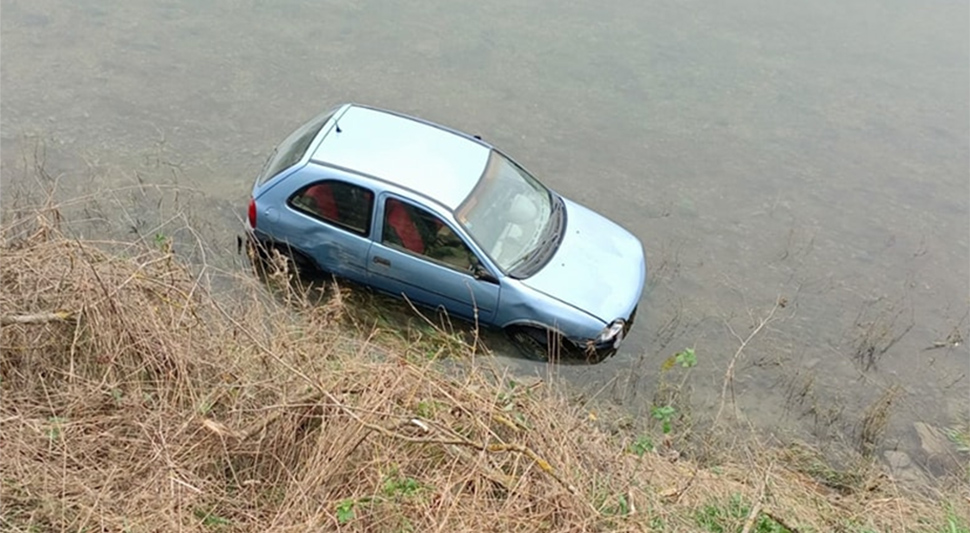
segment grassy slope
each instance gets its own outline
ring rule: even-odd
[[[0,433],[3,440],[0,527],[14,531],[293,531],[341,529],[357,531],[579,531],[583,530],[690,531],[967,531],[967,506],[961,495],[931,499],[902,495],[885,475],[868,475],[844,486],[826,482],[813,455],[786,449],[748,449],[722,462],[700,466],[602,431],[552,383],[516,383],[468,345],[444,334],[421,339],[421,350],[384,340],[348,317],[344,292],[313,306],[303,296],[289,292],[282,303],[265,296],[265,289],[251,280],[239,280],[247,295],[231,305],[211,297],[206,286],[163,246],[159,249],[123,248],[115,254],[66,238],[42,215],[23,239],[27,226],[5,228],[2,248],[0,312],[5,317],[62,312],[2,326]],[[429,351],[438,356],[458,356],[465,364],[443,365],[426,356]]]

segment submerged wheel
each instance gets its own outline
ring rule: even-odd
[[[312,261],[300,252],[289,248],[279,249],[281,255],[285,258],[288,267],[290,267],[291,272],[302,278],[308,278],[317,275],[318,271]]]
[[[507,336],[523,356],[531,360],[546,362],[550,361],[550,355],[555,359],[561,357],[562,339],[559,334],[542,328],[521,326],[513,326],[506,329]]]
[[[256,243],[251,243],[250,256],[254,264],[262,275],[270,274],[280,267],[279,260],[283,261],[290,276],[297,278],[312,278],[318,275],[319,270],[309,258],[299,251],[284,245],[275,244],[263,245]]]

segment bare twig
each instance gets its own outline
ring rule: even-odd
[[[675,500],[674,498],[674,503],[679,503],[683,497],[686,493],[692,486],[697,477],[698,469],[697,467],[694,467],[691,472],[691,475],[687,482],[679,489],[677,490]]]
[[[259,433],[265,428],[271,424],[283,414],[286,410],[277,410],[249,425],[246,429],[235,434],[241,440],[246,440]],[[305,405],[309,403],[318,401],[321,395],[315,390],[291,402],[287,402],[284,406]]]
[[[801,530],[791,525],[777,515],[769,511],[763,511],[763,514],[783,527],[783,528],[791,533],[800,533]]]
[[[451,438],[420,438],[402,434],[379,425],[370,423],[364,420],[350,407],[342,403],[331,393],[321,387],[319,383],[300,371],[262,343],[249,331],[240,327],[241,331],[250,338],[259,349],[275,360],[285,368],[316,389],[322,395],[359,424],[380,434],[413,443],[436,444],[470,447],[483,452],[495,453],[502,452],[514,452],[524,455],[533,461],[540,469],[558,482],[574,495],[578,495],[578,490],[559,475],[549,463],[530,448],[520,444],[512,443],[487,444],[472,441],[457,435]],[[214,305],[229,322],[239,323],[219,305]]]
[[[769,464],[766,468],[760,486],[758,499],[752,507],[743,526],[742,533],[750,533],[751,530],[760,514],[765,498],[769,474],[773,465]]]
[[[53,322],[74,322],[76,318],[72,312],[68,311],[58,311],[56,312],[41,313],[22,315],[8,315],[0,317],[0,325],[21,324],[41,324]]]
[[[524,455],[533,461],[540,469],[558,482],[574,495],[579,495],[576,487],[564,480],[549,463],[529,447],[516,443],[504,443],[488,444],[476,442],[457,435],[453,437],[429,437],[425,438],[406,435],[377,424],[370,423],[364,420],[351,408],[345,405],[327,391],[321,391],[323,395],[360,425],[386,436],[414,443],[435,444],[470,447],[488,453],[514,452]],[[426,425],[435,428],[426,422],[422,421]]]
[[[774,314],[780,308],[780,297],[771,310],[765,318],[759,320],[759,322],[752,332],[746,338],[742,339],[730,328],[733,335],[740,340],[740,344],[728,365],[722,385],[721,398],[718,410],[714,419],[713,426],[717,425],[719,421],[726,402],[727,394],[729,386],[733,387],[734,368],[741,354],[755,336],[768,324],[773,321]]]

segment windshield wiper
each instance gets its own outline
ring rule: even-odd
[[[542,268],[554,254],[562,237],[566,217],[562,198],[553,195],[550,216],[542,237],[530,253],[526,255],[509,269],[511,277],[519,279],[529,277]]]

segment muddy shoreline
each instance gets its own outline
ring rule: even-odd
[[[943,425],[917,413],[905,386],[884,385],[866,374],[874,370],[880,356],[899,340],[888,336],[892,329],[877,332],[871,327],[854,343],[859,385],[883,391],[854,413],[842,399],[823,396],[825,383],[811,360],[786,368],[784,356],[756,350],[763,336],[771,340],[797,315],[797,306],[784,296],[761,310],[750,310],[755,321],[750,328],[734,330],[729,320],[722,319],[722,327],[739,342],[719,365],[706,352],[699,350],[697,366],[679,374],[671,371],[670,357],[675,353],[675,328],[696,329],[704,326],[676,313],[659,326],[655,320],[641,325],[657,344],[659,353],[622,354],[597,366],[550,366],[521,360],[498,332],[482,332],[482,339],[497,363],[521,378],[540,377],[562,381],[574,397],[588,403],[592,412],[610,412],[608,430],[631,433],[658,430],[657,407],[669,406],[675,410],[677,447],[699,457],[711,443],[696,439],[719,424],[728,435],[784,445],[800,442],[819,449],[829,463],[850,470],[861,461],[877,460],[903,484],[920,491],[965,476],[967,427],[959,419],[960,396],[954,396],[957,407]],[[4,222],[44,202],[46,187],[54,191],[50,201],[61,208],[67,233],[100,242],[109,250],[163,243],[198,269],[215,292],[230,300],[238,289],[238,275],[251,275],[247,258],[237,250],[235,238],[241,225],[241,210],[202,191],[182,187],[176,180],[157,179],[164,166],[147,165],[105,178],[103,171],[64,166],[71,154],[37,144],[36,161],[23,157],[19,168],[4,169]],[[405,330],[414,324],[414,312],[394,300],[381,298],[381,320],[390,320],[389,326]],[[926,351],[937,357],[956,357],[964,348],[959,328],[947,344]],[[751,372],[771,368],[773,386],[751,389]],[[780,410],[776,418],[757,418],[762,401],[774,402]],[[456,330],[470,336],[472,325],[457,323]],[[954,376],[949,390],[959,390],[960,376]],[[116,186],[104,189],[102,184],[113,181]],[[654,316],[663,309],[650,310]]]
[[[24,530],[89,528],[272,531],[328,527],[363,531],[392,529],[618,531],[744,530],[790,532],[805,530],[966,530],[968,521],[963,482],[919,491],[888,476],[871,459],[847,468],[832,466],[811,446],[735,438],[727,422],[717,432],[685,427],[672,406],[653,412],[661,427],[645,428],[574,394],[565,382],[516,376],[458,331],[421,320],[398,328],[393,321],[370,323],[389,309],[386,302],[364,292],[329,285],[324,293],[294,282],[283,272],[268,272],[265,278],[234,276],[243,299],[216,294],[203,276],[208,264],[185,265],[167,236],[150,243],[87,241],[65,234],[65,214],[49,204],[35,215],[2,224],[2,358],[5,471],[0,525]],[[676,404],[698,355],[685,349],[664,366],[673,386],[666,401]],[[682,447],[684,430],[700,436],[691,449]]]

